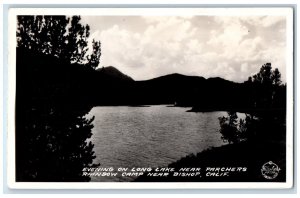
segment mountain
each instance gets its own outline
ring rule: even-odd
[[[122,80],[125,81],[135,81],[132,78],[126,75],[114,67],[113,66],[110,66],[106,67],[99,68],[95,71],[99,71],[98,72],[113,78],[116,79]]]
[[[203,111],[224,110],[236,108],[242,108],[245,96],[248,96],[243,87],[243,83],[237,83],[223,79],[219,77],[205,79],[204,77],[196,76],[188,76],[175,73],[176,74],[171,74],[144,81],[137,82],[140,95],[139,100],[147,104],[172,104],[179,106],[193,107],[193,110],[198,111]]]
[[[180,74],[175,73],[171,74],[144,81],[136,81],[136,92],[140,94],[137,96],[138,100],[145,102],[147,104],[174,104],[182,106],[191,106],[194,102],[195,97],[192,97],[204,86],[205,78],[196,76],[187,76]]]
[[[221,110],[242,109],[244,108],[246,99],[249,98],[249,93],[244,87],[243,83],[237,83],[223,79],[219,77],[205,79],[204,77],[198,76],[188,76],[176,73],[163,76],[147,80],[140,81],[136,81],[124,74],[114,67],[111,66],[98,69],[96,73],[98,73],[96,80],[94,89],[95,91],[94,97],[95,105],[148,105],[171,104],[178,106],[193,107],[192,111],[210,111]]]
[[[30,52],[18,52],[18,66],[17,70],[19,85],[23,85],[18,89],[18,93],[24,92],[24,98],[18,101],[24,101],[28,100],[27,95],[33,95],[39,93],[41,98],[48,102],[50,96],[56,96],[51,102],[55,103],[64,99],[67,103],[82,104],[89,104],[94,106],[105,105],[110,105],[114,106],[121,105],[145,105],[174,104],[178,106],[193,107],[193,111],[206,111],[246,109],[252,108],[253,101],[260,98],[260,94],[255,94],[254,88],[244,83],[237,83],[220,78],[219,77],[206,79],[199,76],[188,76],[176,73],[142,81],[134,81],[133,79],[112,66],[99,68],[96,71],[83,65],[75,64],[67,64],[54,57],[47,55],[40,55]],[[27,84],[31,82],[38,82],[38,85]],[[42,89],[46,91],[36,91]]]

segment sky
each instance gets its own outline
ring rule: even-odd
[[[198,16],[82,16],[82,24],[89,24],[91,31],[90,39],[100,40],[102,53],[100,60],[100,67],[107,66],[114,66],[122,72],[136,80],[145,80],[173,73],[177,73],[194,76],[202,76],[206,78],[213,77],[220,77],[237,82],[242,82],[248,79],[248,77],[257,73],[262,65],[269,62],[272,63],[272,68],[278,68],[282,75],[282,80],[285,81],[286,67],[286,18],[281,16]]]

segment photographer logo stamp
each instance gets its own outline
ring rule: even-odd
[[[274,162],[270,161],[266,163],[262,166],[261,171],[261,172],[264,177],[264,178],[268,179],[272,180],[270,179],[275,179],[278,175],[280,170],[281,170]]]

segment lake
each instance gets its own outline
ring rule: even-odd
[[[224,145],[219,132],[219,124],[218,117],[228,114],[225,112],[207,112],[203,113],[185,112],[191,108],[173,107],[168,107],[165,105],[157,105],[148,107],[132,107],[124,106],[106,107],[102,106],[93,108],[88,115],[88,117],[95,116],[93,123],[92,135],[91,140],[94,144],[94,149],[96,156],[94,163],[100,163],[103,168],[113,167],[115,170],[120,167],[125,167],[129,168],[138,167],[165,167],[169,164],[178,160],[190,154],[199,152],[211,147]],[[136,177],[123,177],[119,173],[117,177],[103,176],[105,177],[92,177],[92,181],[97,181],[101,182],[108,181],[131,181]]]

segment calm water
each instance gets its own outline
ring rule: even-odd
[[[185,112],[190,108],[168,107],[160,105],[148,107],[128,107],[124,106],[114,107],[94,107],[91,111],[88,116],[95,116],[93,132],[91,140],[95,145],[94,150],[97,157],[94,161],[96,163],[101,163],[101,167],[113,167],[116,169],[120,167],[125,167],[129,168],[136,167],[165,167],[169,164],[178,160],[183,157],[192,153],[196,153],[213,146],[219,146],[223,144],[219,131],[219,126],[218,117],[226,115],[226,112],[217,112],[199,113]],[[130,181],[134,179],[133,177],[109,177],[92,177],[92,181]]]

